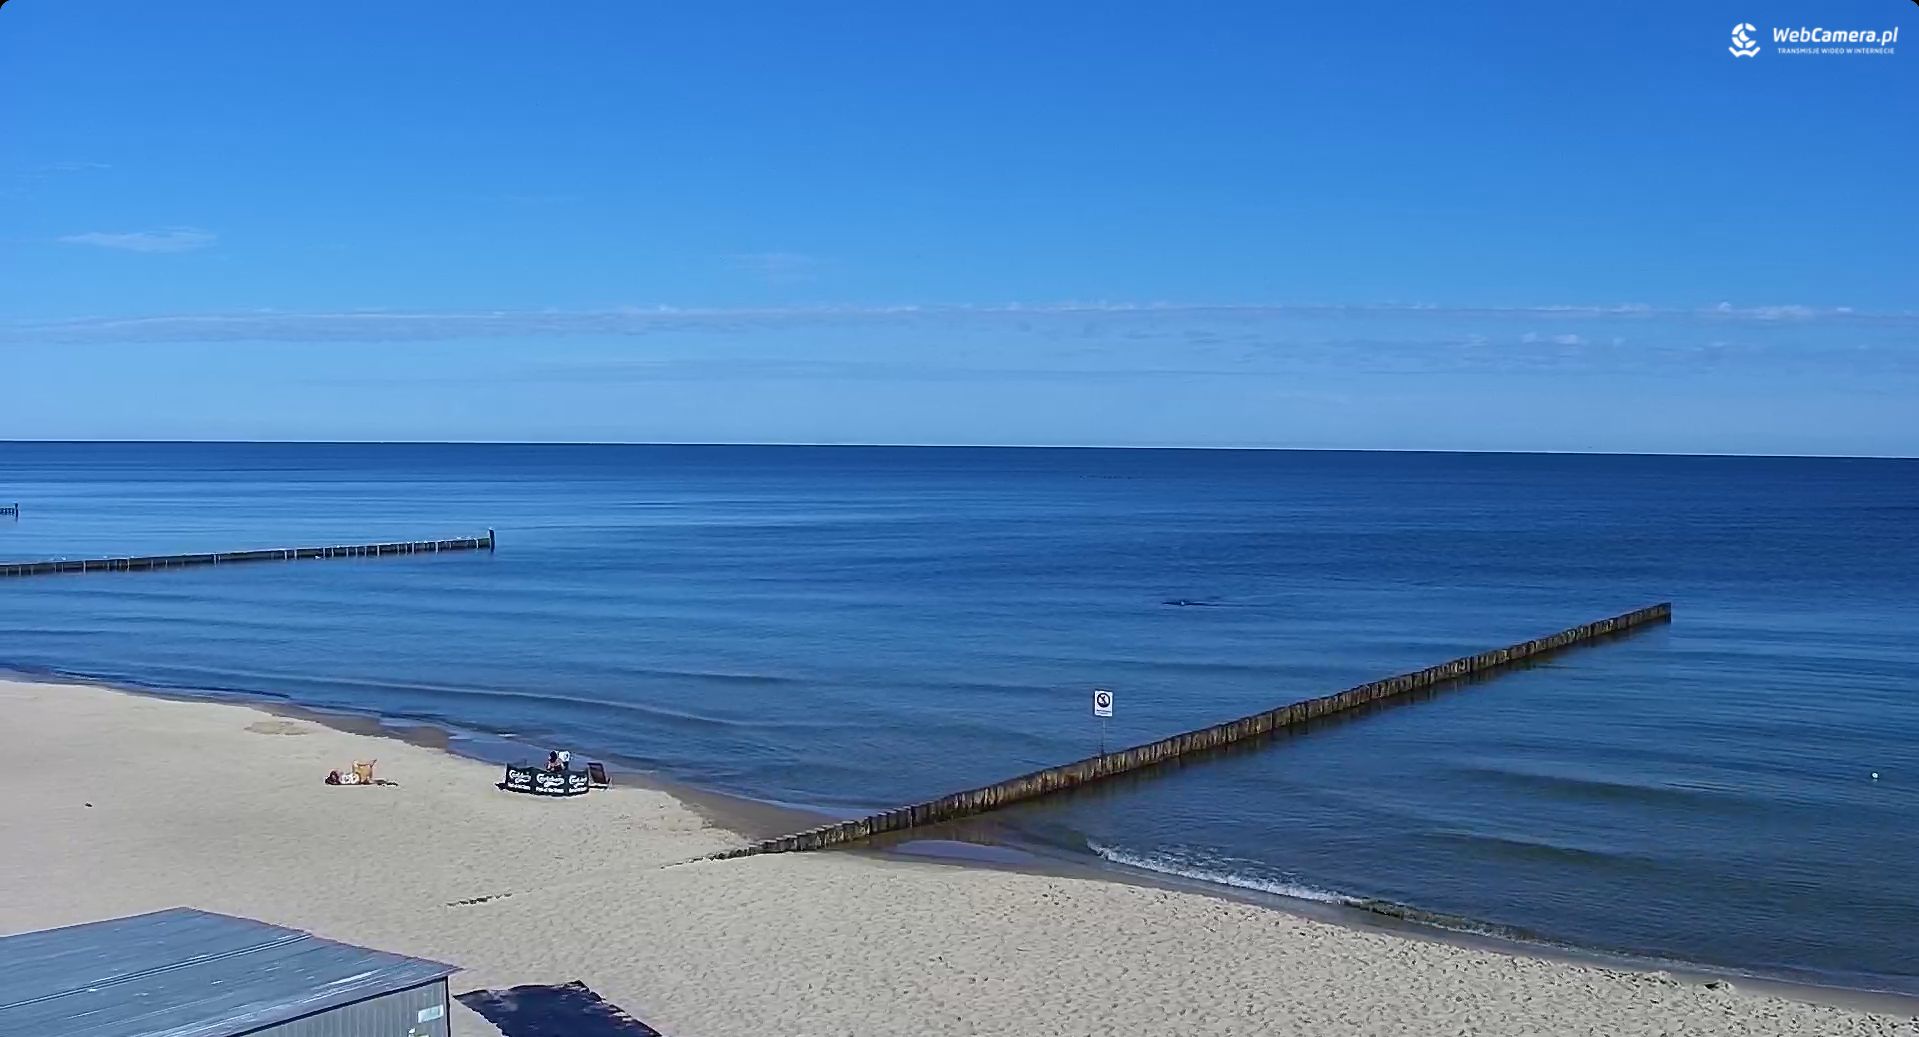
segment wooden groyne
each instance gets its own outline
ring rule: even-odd
[[[0,517],[11,517],[18,519],[20,512],[20,506],[18,502],[10,504],[0,504]]]
[[[1482,673],[1641,626],[1671,620],[1671,603],[1660,603],[1542,637],[1373,682],[1137,746],[1026,774],[984,787],[954,793],[935,800],[838,823],[712,855],[715,860],[759,854],[812,850],[847,844],[878,835],[971,816],[1083,786],[1333,715],[1431,688],[1442,683]]]
[[[280,561],[483,550],[492,551],[495,547],[495,533],[490,528],[485,536],[442,540],[311,547],[261,549],[246,551],[42,561],[0,564],[0,577],[25,576],[59,573],[134,571],[261,561]]]

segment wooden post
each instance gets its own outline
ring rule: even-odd
[[[21,576],[74,571],[151,569],[252,561],[413,554],[427,551],[492,549],[493,533],[489,528],[487,536],[438,541],[423,541],[305,548],[286,548],[176,555],[118,556],[107,558],[0,564],[0,576]]]
[[[834,842],[849,841],[859,835],[898,830],[965,817],[1146,768],[1161,762],[1253,738],[1339,712],[1423,690],[1476,673],[1491,672],[1520,661],[1646,625],[1671,621],[1671,603],[1664,602],[1570,629],[1552,635],[1367,684],[1110,753],[1104,751],[1088,759],[1015,777],[1001,782],[845,824]],[[808,848],[825,844],[819,833],[767,841],[712,856],[711,860]]]

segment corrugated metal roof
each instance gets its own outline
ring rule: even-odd
[[[142,915],[0,938],[0,1035],[42,1037],[225,1037],[440,979],[458,970],[454,966],[333,942],[303,932],[246,919],[181,908]]]

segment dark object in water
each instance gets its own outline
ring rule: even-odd
[[[658,1031],[635,1019],[591,990],[580,981],[557,985],[522,985],[503,990],[477,990],[456,995],[455,999],[493,1024],[506,1037],[664,1037]]]
[[[267,560],[293,560],[423,554],[457,551],[495,550],[496,537],[490,528],[485,536],[447,540],[289,548],[278,548],[210,553],[51,560],[0,564],[0,577],[26,576],[53,573],[101,571],[125,572]],[[18,517],[16,504],[13,513]]]
[[[1161,603],[1169,606],[1188,607],[1217,607],[1217,603],[1192,599],[1178,598],[1165,600]]]

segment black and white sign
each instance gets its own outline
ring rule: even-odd
[[[1095,689],[1093,693],[1093,712],[1096,717],[1111,717],[1113,713],[1113,693],[1106,689]]]
[[[551,772],[535,767],[517,767],[509,765],[498,787],[504,790],[548,796],[572,796],[586,793],[591,787],[588,773],[584,771]]]

